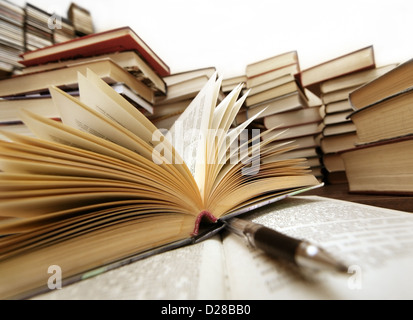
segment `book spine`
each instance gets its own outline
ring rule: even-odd
[[[218,219],[208,211],[206,210],[204,210],[198,215],[196,220],[194,230],[192,234],[192,236],[194,236],[198,235],[199,231],[200,224],[203,218],[207,218],[210,221],[214,223],[217,222]]]

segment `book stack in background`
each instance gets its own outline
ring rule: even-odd
[[[25,9],[26,14],[25,17],[25,50],[30,51],[49,46],[53,44],[53,30],[55,29],[49,27],[53,21],[52,14],[49,13],[27,2]]]
[[[278,113],[300,108],[306,104],[306,98],[301,89],[300,85],[296,80],[295,75],[300,71],[298,55],[296,51],[292,51],[250,64],[246,66],[246,88],[244,92],[249,91],[245,104],[241,109],[237,117],[237,124],[242,123],[261,112],[260,116],[256,120],[262,119],[267,116]]]
[[[322,119],[320,113],[321,101],[310,92],[304,91],[297,76],[300,71],[299,59],[296,51],[291,51],[246,66],[246,88],[243,92],[250,91],[243,107],[237,117],[237,124],[243,123],[252,117],[259,115],[250,127],[273,131],[269,134],[263,137],[264,141],[282,133],[279,139],[273,144],[286,143],[292,141],[295,149],[280,156],[263,159],[263,164],[281,159],[307,158],[307,165],[311,167],[313,174],[321,180],[321,166],[314,137],[320,130],[320,123]]]
[[[350,190],[352,192],[402,194],[413,194],[413,64],[413,60],[409,60],[352,92],[349,97],[350,102],[355,111],[350,116],[356,127],[357,137],[357,146],[342,153]]]
[[[22,66],[19,64],[20,56],[24,51],[24,24],[25,14],[22,8],[10,2],[4,0],[0,0],[0,79],[18,73]]]
[[[389,71],[394,68],[397,64],[374,68],[366,71],[356,72],[349,75],[336,78],[322,83],[320,87],[325,107],[325,111],[323,137],[323,145],[324,149],[323,162],[326,172],[326,176],[329,183],[347,182],[344,164],[339,152],[344,148],[350,146],[356,138],[355,134],[356,128],[349,115],[354,111],[348,98],[351,91]],[[341,140],[349,143],[343,143],[343,146],[339,146],[337,140]],[[332,98],[339,91],[338,98]],[[340,93],[345,93],[341,96],[340,97]]]
[[[148,116],[151,121],[157,128],[169,130],[175,122],[205,85],[207,82],[216,71],[216,67],[207,67],[173,74],[162,78],[168,89],[166,95],[158,95],[155,100],[153,114]]]
[[[48,90],[49,86],[57,86],[73,96],[78,96],[78,72],[85,74],[89,68],[147,116],[152,115],[156,96],[165,95],[167,88],[162,78],[170,74],[170,69],[135,32],[128,27],[124,27],[82,37],[24,54],[22,64],[26,66],[22,75],[2,80],[0,84],[0,124],[2,129],[21,133],[30,134],[29,130],[20,122],[19,109],[23,108],[49,118],[59,120],[59,115],[52,101]]]
[[[72,22],[68,19],[54,14],[53,16],[55,20],[54,22],[55,26],[53,34],[53,38],[54,44],[65,42],[70,40],[76,38],[75,30]]]
[[[311,92],[308,92],[308,99],[302,104],[300,108],[289,111],[278,113],[264,117],[263,124],[265,130],[272,130],[271,133],[263,137],[264,140],[269,139],[278,134],[282,134],[277,141],[272,143],[274,145],[282,143],[291,143],[294,149],[276,157],[264,159],[263,163],[285,159],[290,159],[307,158],[306,164],[311,168],[312,174],[322,181],[323,179],[322,170],[318,148],[315,138],[320,133],[321,129],[320,125],[322,121],[322,115],[321,111],[322,107],[321,100],[311,94]]]
[[[352,111],[348,98],[350,92],[364,83],[370,71],[374,74],[375,67],[374,48],[370,46],[365,48],[340,56],[302,71],[301,76],[302,85],[309,90],[321,98],[324,106],[322,114],[323,116],[322,131],[317,140],[320,146],[324,178],[324,182],[331,184],[347,183],[347,179],[345,174],[344,165],[338,152],[351,148],[355,145],[357,139],[354,124],[347,118]]]
[[[88,35],[94,33],[94,27],[92,17],[90,11],[72,2],[68,10],[68,17],[70,21],[72,21],[76,35],[81,36]]]

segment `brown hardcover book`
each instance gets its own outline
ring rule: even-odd
[[[321,141],[321,150],[322,150],[324,154],[338,152],[353,148],[356,145],[357,141],[357,135],[354,131],[349,133],[331,136],[323,137]]]
[[[291,51],[275,56],[247,65],[246,70],[246,76],[249,78],[255,77],[266,73],[272,71],[294,64],[298,65],[299,61],[297,51]]]
[[[288,82],[278,86],[250,96],[249,95],[246,101],[246,106],[249,107],[271,100],[284,95],[299,91],[300,87],[299,86],[295,80],[292,80]]]
[[[409,136],[403,138],[386,140],[378,143],[374,143],[362,146],[343,152],[342,155],[344,162],[350,190],[352,192],[392,194],[413,194],[413,136]]]
[[[285,128],[290,127],[317,122],[321,122],[322,118],[318,107],[313,107],[311,108],[305,108],[297,110],[281,113],[270,116],[264,117],[264,124],[267,129],[276,128],[274,127],[281,128]]]
[[[369,143],[392,138],[413,134],[413,87],[392,96],[386,98],[378,102],[354,112],[350,116],[351,119],[356,126],[358,138],[360,144]]]
[[[357,72],[344,76],[332,79],[324,82],[320,85],[320,89],[323,94],[335,91],[364,85],[364,84],[373,80],[379,77],[395,68],[399,64],[392,64],[364,71]]]
[[[307,99],[301,91],[297,91],[274,99],[269,100],[249,108],[246,108],[240,111],[236,118],[236,123],[240,124],[253,117],[262,112],[257,118],[258,119],[275,114],[300,109],[306,107],[308,103]]]
[[[380,77],[362,86],[350,93],[349,98],[354,110],[357,110],[377,102],[389,96],[391,96],[407,89],[413,86],[413,59],[412,59],[398,66]]]
[[[71,40],[67,42],[57,44],[33,51],[26,52],[22,55],[23,59],[22,64],[26,66],[30,66],[63,60],[81,57],[88,57],[117,52],[129,51],[134,50],[139,53],[142,58],[162,77],[170,75],[170,68],[131,28],[127,27],[120,28],[92,34]]]
[[[22,70],[22,74],[34,73],[67,67],[67,66],[79,63],[88,63],[97,60],[111,59],[111,60],[132,74],[151,88],[164,94],[166,94],[167,88],[166,84],[162,78],[134,51],[127,51],[123,52],[111,53],[92,57],[72,59],[40,65],[25,68]]]
[[[300,72],[300,68],[299,64],[295,63],[290,65],[277,69],[255,76],[251,78],[247,78],[246,83],[246,87],[248,88],[252,88],[265,83],[274,79],[285,76],[286,75],[295,75],[299,73]]]
[[[370,69],[375,67],[375,60],[373,46],[370,46],[365,48],[355,51],[320,64],[302,71],[301,74],[301,82],[303,86],[308,88],[315,93],[320,93],[320,84],[325,81],[341,76],[347,75],[354,72]]]
[[[137,94],[150,103],[154,103],[154,91],[152,90],[128,72],[110,60],[106,60],[98,60],[87,63],[74,64],[63,68],[13,77],[0,81],[0,97],[19,95],[30,93],[35,93],[45,91],[51,86],[55,86],[67,89],[77,89],[78,72],[85,74],[88,68],[110,84],[119,83],[124,83]]]

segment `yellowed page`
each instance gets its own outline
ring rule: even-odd
[[[150,121],[140,112],[94,73],[89,69],[86,77],[78,73],[80,96],[80,101],[93,110],[118,124],[135,135],[152,148],[156,148],[160,143],[163,154],[163,157],[159,157],[160,154],[150,149],[152,157],[155,163],[160,164],[163,162],[174,166],[186,178],[194,183],[193,179],[189,171],[185,166],[181,157],[174,149],[172,145]]]
[[[50,90],[54,102],[59,109],[63,123],[71,127],[96,136],[122,146],[143,156],[148,160],[152,160],[151,146],[141,139],[135,136],[120,125],[114,121],[98,113],[75,98],[67,94],[61,90],[51,86]]]
[[[121,221],[117,224],[107,228],[97,229],[92,232],[86,232],[77,237],[70,238],[66,241],[59,242],[55,245],[41,248],[37,251],[31,251],[24,255],[19,255],[0,263],[0,297],[4,299],[24,294],[28,290],[40,287],[47,288],[48,279],[51,275],[47,273],[48,266],[55,265],[61,266],[62,274],[65,278],[99,268],[104,264],[113,262],[143,251],[178,240],[188,238],[192,230],[195,218],[192,216],[168,214],[148,217],[138,217],[132,221]]]
[[[182,115],[178,119],[169,131],[167,135],[168,140],[172,141],[175,148],[182,157],[194,177],[197,184],[200,189],[204,186],[205,176],[206,150],[206,139],[212,118],[213,113],[218,95],[220,81],[216,82],[216,72],[201,91],[186,109]]]

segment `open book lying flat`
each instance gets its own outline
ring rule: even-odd
[[[226,299],[230,300],[319,299],[342,299],[411,300],[413,296],[413,279],[411,272],[413,265],[413,215],[409,213],[332,199],[306,195],[287,198],[281,202],[262,207],[242,217],[246,220],[251,220],[296,238],[303,238],[321,246],[338,259],[348,264],[348,273],[306,272],[284,262],[270,258],[267,254],[246,245],[242,239],[231,233],[226,232],[197,244],[176,249],[135,262],[52,292],[35,297],[38,299],[124,299],[189,300],[200,299],[207,300]]]
[[[281,154],[294,148],[289,144],[270,144],[274,139],[261,139],[266,133],[244,133],[252,119],[238,127],[230,129],[234,119],[247,96],[239,97],[242,87],[238,86],[216,107],[221,80],[214,75],[169,132],[163,134],[145,117],[89,69],[86,75],[79,74],[80,101],[55,87],[50,87],[50,92],[61,115],[62,123],[22,110],[22,120],[40,138],[34,138],[3,132],[10,141],[0,141],[0,262],[0,298],[26,297],[48,287],[49,266],[60,266],[64,279],[74,279],[91,270],[136,256],[148,254],[193,242],[203,225],[247,211],[258,206],[319,185],[303,164],[304,159],[282,160],[262,164],[260,159]]]

